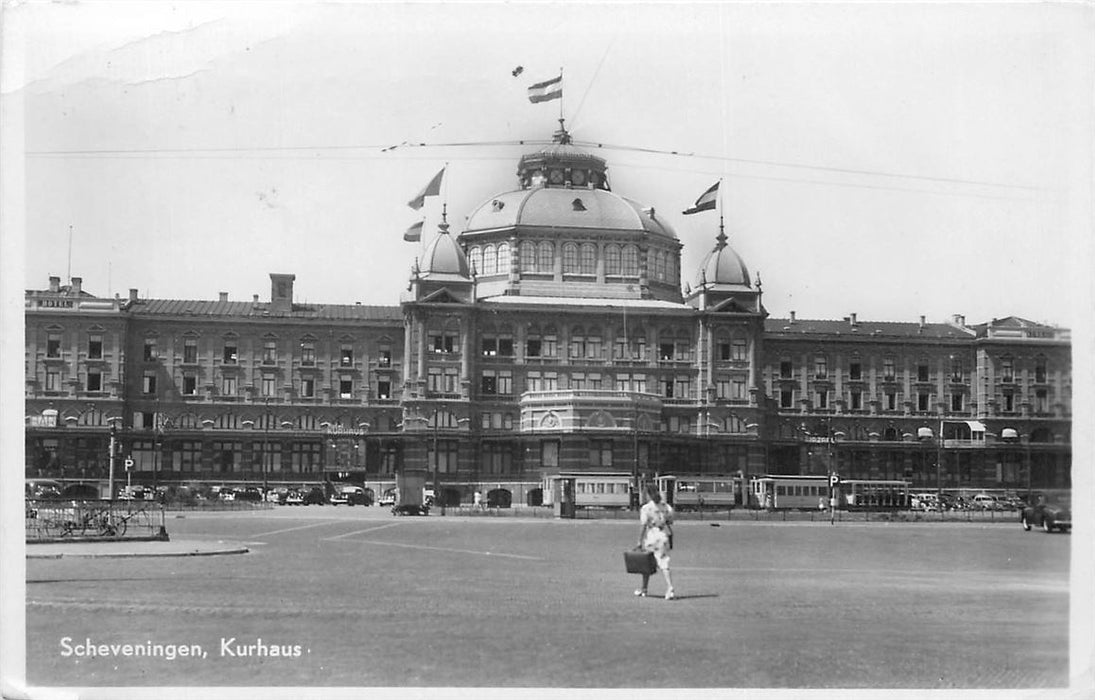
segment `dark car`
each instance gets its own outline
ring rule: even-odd
[[[259,502],[263,500],[263,495],[261,489],[254,487],[248,487],[236,491],[235,499],[241,501],[250,501]]]
[[[314,487],[303,496],[303,505],[313,505],[311,504],[323,505],[328,503],[327,497],[323,489],[319,487]]]
[[[95,500],[100,498],[100,493],[97,485],[84,483],[80,484],[70,484],[66,486],[61,493],[61,497],[66,500]]]
[[[1052,503],[1044,497],[1039,497],[1034,505],[1028,505],[1022,509],[1020,519],[1023,529],[1028,531],[1034,526],[1039,526],[1047,533],[1052,533],[1055,529],[1063,532],[1070,532],[1072,521],[1070,508],[1062,503]]]
[[[422,516],[428,515],[430,507],[424,504],[420,505],[402,504],[404,505],[399,505],[393,506],[392,511],[393,515],[424,515]]]

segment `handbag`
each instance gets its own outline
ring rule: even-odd
[[[653,552],[636,549],[624,552],[625,567],[628,573],[641,574],[654,574],[657,570],[657,563]]]

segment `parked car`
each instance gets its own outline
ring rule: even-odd
[[[918,493],[912,495],[910,502],[913,509],[928,511],[936,511],[940,509],[940,501],[935,493]]]
[[[345,504],[350,506],[357,505],[363,505],[368,506],[373,504],[373,491],[360,486],[345,484],[335,484],[330,499],[331,505]]]
[[[1020,521],[1024,530],[1028,531],[1034,526],[1039,526],[1047,533],[1052,533],[1055,529],[1064,532],[1069,532],[1072,525],[1071,509],[1064,503],[1053,503],[1043,496],[1039,498],[1035,504],[1024,507],[1021,512]]]
[[[65,486],[61,493],[61,497],[66,500],[96,500],[100,498],[99,486],[95,484],[78,483]]]
[[[323,489],[317,486],[318,487],[313,487],[302,497],[302,505],[324,505],[329,502]]]
[[[409,515],[428,515],[430,507],[426,504],[418,505],[405,504],[393,506],[392,511],[393,515],[398,515],[402,516]]]
[[[386,489],[377,504],[383,507],[392,506],[396,505],[396,497],[397,491],[395,487]]]
[[[995,496],[988,493],[980,493],[973,497],[974,508],[979,508],[983,510],[1004,510],[1007,508],[1000,496]]]
[[[283,503],[287,505],[302,505],[304,501],[304,495],[300,490],[294,489],[290,489],[286,494]]]
[[[237,491],[235,496],[236,500],[245,501],[262,501],[263,497],[261,489],[257,487],[246,487]]]
[[[25,479],[25,498],[30,499],[39,499],[44,500],[61,498],[61,494],[63,487],[61,483],[57,481],[49,479]]]

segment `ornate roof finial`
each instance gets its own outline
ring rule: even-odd
[[[571,138],[565,127],[565,119],[561,116],[558,120],[560,125],[559,130],[556,131],[553,136],[553,142],[561,144],[568,144],[571,142]]]
[[[727,236],[725,235],[723,214],[720,210],[719,215],[719,233],[716,238],[717,244],[717,248],[720,249],[725,248],[727,244]]]
[[[443,208],[441,216],[441,221],[439,224],[439,231],[443,234],[448,234],[449,230],[449,225],[447,221],[447,202],[443,204]]]
[[[758,270],[755,276],[755,286],[758,292],[761,292],[762,283],[760,274]]]

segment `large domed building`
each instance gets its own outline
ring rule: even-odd
[[[575,147],[562,127],[550,145],[519,159],[515,189],[491,196],[474,209],[455,239],[445,221],[417,261],[403,306],[408,320],[404,405],[412,425],[444,427],[445,435],[476,430],[488,464],[509,464],[516,456],[542,477],[590,469],[644,473],[660,462],[687,463],[698,443],[722,436],[724,444],[708,449],[709,470],[747,473],[761,454],[757,444],[764,420],[757,390],[758,364],[765,311],[746,269],[721,233],[686,297],[681,291],[681,243],[671,224],[652,207],[610,190],[607,161]]]
[[[82,289],[80,277],[26,294],[27,477],[103,478],[111,443],[132,459],[134,482],[304,483],[350,481],[381,491],[399,483],[405,498],[430,484],[452,502],[469,502],[475,490],[495,503],[559,502],[573,495],[588,504],[626,505],[643,482],[666,473],[716,490],[706,496],[761,506],[760,474],[787,474],[906,481],[914,488],[1067,488],[1071,463],[1070,343],[1068,331],[1011,317],[971,326],[960,315],[945,323],[880,321],[767,318],[760,280],[731,246],[720,219],[710,216],[711,245],[697,269],[681,271],[682,242],[656,202],[637,202],[611,189],[608,161],[577,146],[561,124],[550,144],[519,157],[513,189],[488,195],[468,215],[461,231],[449,224],[447,211],[414,262],[399,307],[301,303],[293,299],[294,274],[271,274],[270,301],[143,299],[134,288],[127,299],[100,299]]]

